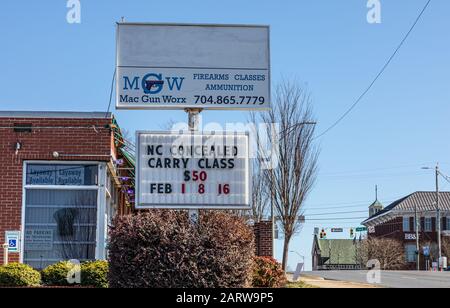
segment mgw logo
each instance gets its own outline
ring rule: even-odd
[[[134,77],[131,81],[129,76],[123,76],[124,85],[123,90],[138,90],[142,89],[145,94],[157,94],[161,92],[166,84],[170,92],[175,90],[180,91],[182,87],[185,77],[166,77],[164,78],[162,74],[149,73],[142,78],[138,77]]]

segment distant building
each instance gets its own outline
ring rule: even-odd
[[[354,239],[320,239],[317,233],[314,237],[312,252],[312,267],[314,271],[327,270],[359,270],[361,267],[356,260],[357,250],[357,246]]]
[[[380,212],[384,209],[383,205],[378,201],[378,186],[376,186],[375,189],[375,201],[369,207],[369,217],[370,217],[374,216]]]
[[[369,217],[373,217],[374,216],[380,212],[384,209],[383,205],[377,199],[374,203],[369,206]]]
[[[435,201],[436,196],[436,192],[416,192],[394,202],[385,208],[380,210],[380,206],[376,202],[369,207],[370,218],[361,223],[369,229],[369,237],[379,237],[395,239],[403,243],[405,251],[405,257],[408,264],[408,268],[413,269],[417,267],[417,247],[416,226],[419,225],[420,252],[421,256],[420,261],[420,268],[425,269],[426,260],[433,261],[437,261],[438,256],[437,249],[437,241],[438,237],[437,228],[437,217]],[[450,192],[441,192],[440,195],[441,228],[443,237],[450,236]],[[430,251],[430,257],[424,255],[424,249]]]

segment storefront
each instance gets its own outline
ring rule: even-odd
[[[76,259],[82,261],[107,258],[106,245],[108,238],[108,228],[115,216],[130,213],[132,209],[131,191],[133,187],[132,169],[127,160],[128,155],[118,127],[112,115],[101,113],[60,113],[38,112],[0,112],[0,148],[3,159],[3,184],[0,188],[0,239],[3,244],[7,240],[6,235],[13,232],[20,232],[19,251],[9,253],[10,262],[20,261],[39,269],[61,260]]]

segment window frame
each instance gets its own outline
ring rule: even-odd
[[[417,249],[414,244],[407,244],[409,243],[405,244],[404,249],[405,257],[405,261],[408,263],[416,263],[417,261],[417,255],[416,253]],[[414,248],[414,254],[408,252],[408,248]],[[408,257],[413,255],[414,256],[413,259],[415,260],[411,261]]]
[[[403,216],[403,220],[402,225],[403,232],[411,232],[411,230],[410,217],[408,216]],[[406,224],[407,223],[408,228],[405,228]]]
[[[21,223],[21,238],[20,244],[21,248],[19,258],[20,262],[23,263],[24,259],[25,240],[24,236],[25,232],[26,210],[26,194],[28,189],[45,190],[97,190],[97,206],[96,229],[95,242],[96,240],[95,251],[95,259],[105,259],[106,254],[104,240],[104,231],[105,225],[101,218],[104,214],[106,209],[106,176],[107,168],[105,162],[95,161],[51,161],[30,160],[26,161],[23,161],[22,172],[22,200]],[[28,165],[97,165],[97,184],[95,185],[72,186],[64,185],[27,185],[27,171]]]
[[[433,232],[433,218],[431,217],[425,217],[424,220],[424,232],[429,232],[427,233]]]

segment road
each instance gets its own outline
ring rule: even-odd
[[[380,284],[375,284],[381,287],[394,288],[450,288],[450,272],[426,272],[404,271],[382,271],[380,277],[381,279]],[[367,279],[368,271],[315,271],[313,272],[304,272],[303,275],[314,277],[320,277],[329,280],[334,280],[358,283],[368,283]]]

